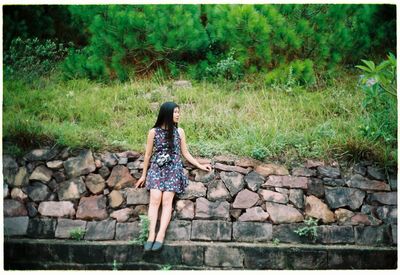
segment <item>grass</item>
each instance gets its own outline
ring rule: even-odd
[[[192,81],[192,89],[180,89],[173,86],[173,81],[160,78],[133,80],[122,84],[118,83],[105,85],[84,79],[67,81],[51,80],[32,88],[21,81],[4,81],[3,110],[3,139],[11,143],[11,151],[15,153],[24,151],[15,147],[15,143],[20,147],[37,146],[55,142],[64,146],[90,148],[94,150],[132,150],[144,152],[147,134],[155,122],[160,104],[166,101],[176,101],[181,107],[181,117],[180,126],[185,130],[189,149],[193,155],[209,157],[219,154],[232,154],[240,156],[260,157],[260,151],[265,160],[290,163],[308,158],[325,159],[343,157],[352,159],[367,157],[390,166],[392,161],[388,156],[388,151],[383,144],[369,141],[361,136],[359,129],[362,112],[361,103],[363,94],[356,86],[358,76],[347,74],[327,87],[311,90],[297,86],[288,90],[277,87],[264,87],[260,81],[244,83],[224,82],[216,83]]]

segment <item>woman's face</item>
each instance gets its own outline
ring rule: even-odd
[[[179,117],[180,113],[178,112],[180,112],[179,107],[175,107],[174,109],[173,116],[173,121],[174,123],[178,123],[179,121]]]

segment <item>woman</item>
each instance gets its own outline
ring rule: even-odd
[[[188,184],[188,180],[183,171],[183,165],[180,157],[180,153],[191,163],[200,169],[207,171],[211,171],[211,167],[209,164],[203,165],[191,156],[188,150],[183,129],[178,127],[179,115],[179,106],[173,102],[167,102],[161,105],[156,123],[153,128],[149,131],[148,135],[142,177],[136,182],[136,187],[141,187],[146,181],[146,187],[150,192],[150,202],[148,212],[149,222],[150,220],[148,240],[144,245],[144,251],[157,251],[161,249],[164,241],[165,233],[171,218],[172,204],[175,193],[182,193]],[[158,233],[155,232],[158,214],[158,208],[162,202],[162,211]],[[149,162],[152,163],[148,171]]]

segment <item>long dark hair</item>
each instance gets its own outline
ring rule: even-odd
[[[173,145],[173,139],[174,141],[173,134],[174,126],[178,128],[178,123],[174,123],[173,118],[174,109],[180,106],[173,102],[164,102],[160,107],[160,109],[158,115],[157,120],[153,128],[160,127],[160,129],[162,125],[165,125],[167,132],[168,130],[167,138],[169,142],[170,147],[169,145],[171,151],[172,151]]]

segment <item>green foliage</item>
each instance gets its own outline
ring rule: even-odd
[[[264,148],[257,147],[253,149],[251,153],[252,158],[262,161],[264,160],[267,155],[267,150]]]
[[[140,227],[140,236],[130,242],[137,244],[143,245],[146,241],[148,237],[149,225],[149,220],[148,216],[144,215],[139,215],[140,221],[139,225]]]
[[[241,66],[240,62],[235,59],[234,58],[234,51],[231,51],[228,55],[226,59],[221,60],[214,66],[207,67],[206,70],[207,75],[212,79],[213,78],[217,78],[231,80],[237,80],[243,75]]]
[[[8,50],[11,44],[11,41],[18,37],[24,40],[29,38],[32,39],[37,38],[42,41],[46,40],[57,41],[64,43],[72,42],[77,45],[82,45],[86,43],[86,37],[84,33],[85,28],[83,28],[71,18],[67,5],[49,5],[3,5],[3,49]]]
[[[391,149],[387,158],[396,161],[397,157],[397,129],[398,125],[397,118],[397,98],[396,89],[397,85],[396,70],[396,59],[394,55],[390,53],[387,59],[376,66],[373,61],[363,60],[364,65],[355,66],[362,70],[364,74],[360,78],[361,88],[365,96],[362,102],[364,113],[360,128],[363,135],[371,141],[381,140]]]
[[[273,244],[277,246],[278,245],[280,244],[280,240],[278,238],[274,238],[272,241]]]
[[[273,70],[267,73],[265,81],[267,85],[282,85],[288,88],[295,86],[302,85],[311,85],[315,83],[315,77],[313,67],[313,62],[308,59],[303,61],[299,60],[294,61],[288,64],[284,64]]]
[[[209,78],[239,79],[244,75],[259,72],[268,72],[266,84],[276,81],[281,84],[289,74],[293,74],[293,83],[310,85],[315,82],[315,73],[336,71],[338,65],[351,62],[373,52],[374,46],[383,43],[389,47],[395,47],[395,16],[395,6],[385,5],[334,5],[318,4],[314,5],[293,4],[289,5],[137,5],[73,6],[69,7],[73,20],[82,24],[90,37],[88,47],[82,52],[72,51],[65,67],[67,79],[86,76],[92,79],[107,80],[117,79],[124,81],[162,69],[167,75],[177,78],[185,74],[196,79]]]
[[[70,237],[78,241],[82,240],[83,239],[86,232],[86,230],[81,228],[74,228],[69,231]]]
[[[173,267],[169,264],[166,264],[162,266],[160,270],[165,270],[163,271],[167,270],[171,270],[172,268]]]
[[[318,235],[317,233],[318,219],[314,219],[310,217],[309,219],[304,220],[304,223],[307,225],[304,227],[302,227],[297,230],[294,230],[294,232],[298,234],[300,236],[305,236],[314,240],[315,240]]]
[[[114,258],[113,263],[113,269],[111,270],[116,271],[118,270],[119,263],[117,263],[117,262]]]
[[[18,78],[26,81],[27,82],[31,81],[36,78],[47,75],[54,71],[57,65],[67,54],[67,49],[64,44],[48,40],[41,41],[37,38],[29,39],[31,38],[23,39],[17,37],[11,41],[10,48],[4,52],[4,72],[6,78]]]

